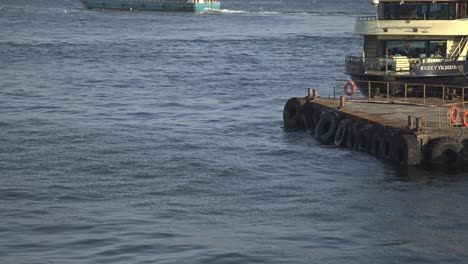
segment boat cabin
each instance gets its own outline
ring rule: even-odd
[[[465,64],[468,53],[468,0],[423,1],[417,0],[372,0],[373,4],[377,7],[376,16],[356,18],[355,33],[363,36],[363,57],[347,56],[346,61],[346,73],[353,73],[361,72],[366,73],[372,71],[383,74],[434,74],[434,72],[425,71],[421,69],[430,69],[421,66],[438,64],[444,66],[439,69],[445,69],[445,65],[450,65],[451,72],[457,72],[459,67]]]

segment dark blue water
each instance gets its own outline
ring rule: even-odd
[[[203,14],[82,10],[79,0],[0,0],[0,263],[356,263],[466,263],[468,256],[468,179],[465,174],[399,168],[365,154],[319,144],[306,132],[285,131],[282,127],[282,107],[289,97],[306,95],[306,88],[317,88],[323,96],[331,93],[333,79],[348,78],[342,73],[345,54],[360,54],[361,39],[351,33],[355,16],[373,14],[374,8],[366,0],[288,0],[224,1],[221,14]]]

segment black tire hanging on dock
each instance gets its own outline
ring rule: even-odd
[[[314,110],[314,112],[312,116],[312,119],[315,124],[316,126],[320,120],[321,116],[324,111],[321,107],[316,106]]]
[[[283,117],[284,127],[288,129],[302,129],[304,128],[304,124],[302,118],[302,114],[301,109],[304,104],[305,104],[306,100],[302,98],[295,97],[288,100],[284,107],[283,113]]]
[[[347,134],[351,120],[347,119],[342,119],[344,120],[341,120],[337,128],[335,135],[334,142],[336,146],[341,147],[346,147],[347,139]]]
[[[466,139],[462,141],[463,148],[460,152],[461,164],[462,162],[463,167],[468,167],[468,139]]]
[[[461,163],[462,159],[460,154],[463,148],[463,144],[454,138],[450,137],[441,137],[430,140],[426,145],[424,151],[424,161],[426,165],[452,167],[456,166]]]
[[[395,148],[392,141],[393,137],[393,133],[390,131],[382,131],[381,129],[381,133],[383,133],[383,136],[381,142],[380,141],[379,157],[383,158],[387,160],[393,161],[397,160],[394,154],[395,152],[394,148]]]
[[[392,153],[393,159],[401,165],[406,166],[420,165],[422,162],[422,156],[421,147],[420,143],[415,135],[405,134],[400,134],[398,133],[393,136],[391,141],[393,154]]]
[[[320,120],[317,124],[315,130],[315,138],[326,144],[330,144],[334,141],[336,129],[338,125],[339,120],[338,119],[338,114],[334,111],[328,111],[323,113],[322,114]]]
[[[358,140],[358,133],[359,123],[351,123],[348,127],[347,131],[346,140],[346,147],[352,150],[357,150]]]
[[[316,124],[314,120],[313,116],[316,112],[316,110],[313,104],[309,103],[306,104],[302,106],[302,121],[306,130],[312,132],[310,133],[315,133],[315,130]]]
[[[359,125],[357,132],[357,148],[359,151],[363,151],[367,152],[371,143],[372,136],[373,126],[369,124],[364,124],[360,126]]]
[[[380,152],[381,148],[381,145],[383,141],[385,134],[384,135],[384,131],[380,126],[378,127],[374,127],[374,131],[371,137],[370,146],[369,144],[368,152],[373,155],[377,157],[382,157],[382,153]]]

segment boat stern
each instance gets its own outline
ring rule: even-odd
[[[214,2],[213,0],[213,2],[197,3],[195,3],[194,10],[197,13],[201,13],[212,10],[217,11],[221,10],[220,9],[220,2],[218,1]]]

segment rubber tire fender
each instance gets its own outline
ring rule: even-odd
[[[317,125],[320,120],[322,113],[324,113],[324,110],[322,108],[318,107],[316,107],[312,116],[312,119],[315,125]]]
[[[369,153],[378,157],[383,157],[382,153],[380,152],[381,148],[381,145],[384,139],[385,134],[383,129],[379,127],[375,127],[374,130],[373,134],[371,137],[371,139],[368,151]]]
[[[313,116],[317,110],[316,109],[313,104],[309,103],[307,103],[302,107],[301,112],[302,110],[302,121],[306,130],[311,132],[314,133],[315,131],[316,124],[314,120]]]
[[[463,149],[463,144],[452,137],[441,137],[430,140],[426,145],[424,151],[424,164],[431,165],[448,167],[456,165],[462,161],[460,154]]]
[[[421,145],[416,136],[408,134],[394,134],[392,141],[392,146],[394,146],[392,149],[395,161],[404,166],[409,166],[420,165],[422,162],[422,158]]]
[[[357,150],[358,142],[358,130],[360,125],[357,123],[352,123],[349,127],[347,131],[346,140],[346,147],[352,150]]]
[[[302,106],[307,102],[304,98],[295,97],[288,100],[284,107],[283,113],[283,117],[284,127],[288,129],[302,129],[304,128],[304,124],[302,118],[301,119],[302,114],[301,110]]]
[[[329,111],[322,113],[320,120],[317,124],[315,130],[315,138],[326,144],[332,143],[334,141],[336,130],[337,127],[339,122],[337,113],[333,111]]]
[[[336,146],[341,147],[346,147],[347,141],[347,133],[352,120],[348,119],[344,119],[342,120],[341,120],[338,126],[336,131],[335,136],[334,142]]]
[[[393,161],[397,160],[394,154],[395,152],[394,148],[395,148],[392,141],[393,139],[393,133],[389,131],[380,131],[383,132],[383,137],[381,142],[380,143],[379,156],[387,160]]]
[[[372,136],[371,138],[371,133],[373,126],[370,124],[364,124],[358,127],[357,144],[357,149],[360,151],[367,151],[371,142]]]
[[[462,161],[463,166],[466,167],[468,166],[468,139],[464,139],[462,142],[463,148],[461,152],[460,150],[460,157]]]

